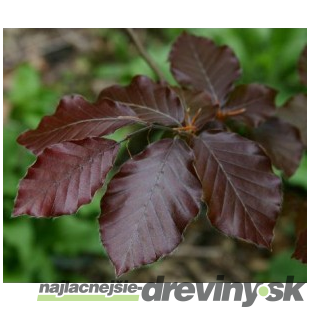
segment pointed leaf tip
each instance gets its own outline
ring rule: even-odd
[[[82,96],[76,95],[71,96],[66,96],[62,98],[54,114],[50,116],[45,116],[41,121],[37,129],[28,131],[20,135],[17,140],[19,144],[23,145],[35,154],[39,154],[47,147],[57,143],[65,141],[80,140],[90,137],[98,137],[109,134],[124,126],[137,122],[136,114],[128,107],[107,99],[99,101],[96,105],[88,103]]]

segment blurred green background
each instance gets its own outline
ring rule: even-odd
[[[101,89],[114,83],[128,83],[135,74],[143,74],[153,77],[153,73],[140,57],[125,31],[118,29],[4,29],[4,166],[3,185],[4,225],[3,236],[4,282],[57,282],[61,281],[80,282],[105,282],[114,278],[114,271],[100,243],[97,220],[99,212],[100,192],[96,195],[94,202],[83,208],[74,216],[66,216],[54,219],[36,219],[28,217],[10,218],[19,180],[25,175],[27,168],[34,161],[34,157],[16,143],[17,136],[28,128],[35,128],[43,115],[53,113],[62,94],[79,93],[93,101]],[[206,220],[200,219],[189,227],[184,246],[174,255],[151,266],[133,272],[123,278],[138,282],[149,282],[158,274],[166,275],[166,280],[205,282],[214,280],[217,274],[223,274],[233,281],[285,281],[286,274],[295,275],[295,281],[306,281],[306,266],[290,258],[293,251],[295,238],[293,217],[289,205],[284,211],[278,224],[272,253],[221,235],[209,226]],[[239,58],[243,71],[242,83],[261,82],[279,90],[276,104],[281,105],[292,95],[307,91],[300,85],[296,67],[299,56],[306,42],[306,29],[186,29],[191,33],[212,38],[218,43],[231,46]],[[170,73],[167,58],[172,43],[184,29],[141,29],[136,30],[143,43],[171,83],[175,83]],[[286,195],[298,203],[306,203],[306,153],[297,172],[290,180],[285,180]],[[206,255],[199,255],[201,249],[206,249]]]

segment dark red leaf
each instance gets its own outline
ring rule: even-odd
[[[190,86],[198,90],[207,91],[210,95],[214,103],[223,104],[228,94],[233,88],[233,84],[240,76],[241,72],[238,60],[232,50],[226,46],[218,47],[212,40],[183,33],[174,44],[170,53],[169,59],[171,63],[171,71],[177,81],[183,86]]]
[[[277,92],[273,89],[263,85],[257,84],[249,84],[247,85],[240,85],[236,87],[230,95],[228,100],[223,109],[223,113],[228,115],[231,114],[231,118],[244,123],[247,125],[256,127],[262,122],[266,120],[275,114],[275,99]]]
[[[270,248],[273,235],[273,231],[277,217],[280,211],[281,197],[280,185],[282,181],[272,173],[270,161],[256,143],[229,132],[220,132],[214,133],[202,132],[202,134],[194,139],[193,148],[196,158],[196,169],[202,183],[203,189],[203,198],[208,206],[208,216],[212,224],[221,231],[228,235],[246,240],[268,248]]]
[[[37,129],[28,131],[19,136],[18,142],[37,154],[43,151],[48,146],[64,141],[81,140],[88,137],[98,137],[112,133],[119,128],[139,121],[135,113],[128,107],[114,102],[110,100],[102,100],[95,105],[89,103],[81,96],[76,95],[72,96],[65,96],[60,102],[54,115],[44,117],[40,123]]]
[[[306,45],[303,50],[300,57],[298,65],[299,74],[301,82],[302,83],[306,86],[307,86],[307,45]]]
[[[88,138],[83,140],[72,142],[65,142],[54,145],[45,149],[38,157],[37,161],[30,167],[26,176],[20,183],[13,216],[26,214],[38,217],[49,217],[75,213],[81,205],[89,203],[97,190],[103,185],[107,174],[112,167],[119,147],[117,143],[113,141],[96,138]]]
[[[299,194],[299,192],[295,193],[296,197],[292,195],[293,194],[289,195],[294,198],[292,199],[284,202],[286,202],[288,206],[288,208],[289,208],[295,212],[295,220],[294,222],[296,234],[298,234],[303,230],[307,228],[307,203],[306,199]]]
[[[294,258],[301,261],[301,262],[306,264],[307,262],[307,229],[304,229],[299,235],[297,239],[296,246],[295,250],[292,256]]]
[[[298,94],[287,101],[283,106],[278,109],[277,115],[281,118],[293,125],[299,129],[302,141],[305,146],[307,146],[307,96],[304,94]]]
[[[136,267],[151,263],[168,254],[175,249],[182,239],[182,235],[187,225],[198,213],[201,194],[201,187],[193,166],[193,156],[192,152],[182,139],[163,139],[148,146],[146,150],[135,156],[124,164],[119,172],[110,183],[107,191],[101,202],[102,213],[100,219],[100,228],[102,241],[115,267],[118,276]]]
[[[143,76],[136,76],[132,81],[130,85],[126,87],[123,87],[118,85],[107,88],[102,91],[99,96],[99,99],[108,98],[125,104],[135,111],[138,116],[143,120],[152,123],[159,123],[168,126],[180,126],[184,118],[184,111],[180,101],[176,94],[168,87],[156,83],[147,77]]]
[[[285,175],[289,177],[293,175],[298,167],[302,156],[304,147],[300,139],[300,136],[297,128],[278,118],[272,117],[251,132],[251,137],[263,147],[275,167],[284,171]]]
[[[185,111],[188,111],[191,123],[195,119],[195,125],[199,131],[206,123],[215,119],[216,113],[218,109],[218,106],[213,104],[211,98],[207,92],[193,90],[176,87],[173,87],[174,91],[178,94]]]
[[[271,160],[273,165],[279,169],[284,171],[285,175],[289,177],[293,175],[298,167],[301,159],[304,147],[303,147],[298,130],[293,126],[286,122],[276,117],[272,117],[251,132],[251,137],[262,146]]]

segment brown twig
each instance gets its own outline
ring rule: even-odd
[[[164,82],[166,80],[165,79],[161,71],[153,60],[146,51],[143,46],[139,38],[133,29],[129,28],[126,28],[126,30],[128,34],[132,40],[136,47],[138,51],[143,58],[150,67],[154,72],[157,77],[160,81],[160,82]]]

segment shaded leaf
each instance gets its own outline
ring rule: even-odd
[[[299,129],[302,141],[305,146],[307,146],[307,96],[304,94],[298,94],[287,101],[283,106],[278,109],[277,115],[281,118],[293,125]]]
[[[34,152],[33,153],[38,154],[43,151],[45,147],[64,141],[81,140],[88,137],[98,137],[112,133],[119,128],[133,123],[139,121],[135,114],[130,108],[115,102],[108,100],[102,100],[95,105],[89,103],[81,96],[75,95],[73,96],[67,96],[63,97],[58,106],[56,111],[53,115],[44,117],[41,121],[37,129],[28,131],[20,135],[17,141],[22,145]]]
[[[289,177],[293,175],[298,167],[302,156],[304,147],[303,147],[298,130],[293,126],[286,122],[276,117],[272,117],[251,132],[251,137],[263,147],[275,167],[284,171],[285,175]]]
[[[207,123],[203,128],[203,130],[205,130],[209,132],[216,131],[214,132],[221,131],[228,131],[228,129],[225,123],[219,120],[215,120]]]
[[[210,95],[214,103],[223,104],[228,94],[233,88],[233,83],[241,76],[241,71],[238,60],[232,50],[226,46],[218,46],[211,40],[201,37],[194,36],[184,32],[173,45],[169,58],[171,65],[171,71],[177,81],[184,87],[190,86],[198,90],[207,91]]]
[[[307,229],[306,229],[299,233],[297,240],[295,250],[292,256],[294,258],[301,261],[301,262],[306,264],[307,262]]]
[[[294,205],[293,203],[289,205],[290,208],[294,210],[296,214],[295,219],[295,228],[296,234],[300,234],[299,233],[307,228],[307,203],[306,198],[302,199],[301,199],[300,195],[298,196],[300,197],[294,199],[297,200]]]
[[[253,142],[237,135],[233,133],[223,132],[212,133],[202,132],[202,134],[194,139],[193,148],[196,158],[196,169],[201,181],[203,189],[203,199],[208,206],[208,216],[212,224],[221,231],[228,235],[246,240],[268,248],[270,248],[273,235],[274,226],[280,210],[281,198],[280,186],[281,180],[272,173],[270,161],[259,147]]]
[[[37,160],[29,169],[26,176],[20,183],[13,214],[15,216],[26,214],[38,217],[45,217],[56,216],[75,213],[81,205],[89,203],[97,190],[103,185],[106,175],[112,167],[119,147],[117,143],[113,141],[96,138],[88,138],[80,141],[60,143],[47,148],[39,155]]]
[[[307,45],[306,45],[303,50],[300,57],[298,64],[298,69],[301,82],[303,84],[306,86],[307,86]]]
[[[207,122],[214,120],[219,106],[212,104],[211,98],[207,92],[187,89],[176,87],[172,88],[178,95],[180,99],[185,111],[188,111],[189,116],[190,120],[186,120],[192,122],[195,119],[195,125],[199,131]]]
[[[112,180],[105,195],[102,199],[101,206],[100,228],[102,241],[115,267],[118,276],[136,267],[151,263],[174,250],[181,241],[183,232],[188,224],[198,213],[201,194],[201,186],[194,170],[192,152],[182,139],[164,139],[148,146],[146,150],[125,163],[118,174]]]
[[[228,100],[223,109],[223,113],[227,115],[232,114],[231,118],[235,120],[240,121],[250,126],[258,126],[259,124],[275,114],[275,99],[277,92],[273,89],[263,85],[257,84],[249,84],[247,85],[240,85],[236,87],[230,95]]]
[[[135,111],[139,118],[150,123],[159,123],[167,126],[180,125],[184,119],[184,112],[180,101],[176,94],[168,87],[156,83],[147,77],[143,76],[136,76],[132,81],[130,85],[126,87],[123,87],[118,85],[112,86],[101,91],[98,99],[108,98],[125,104]]]

